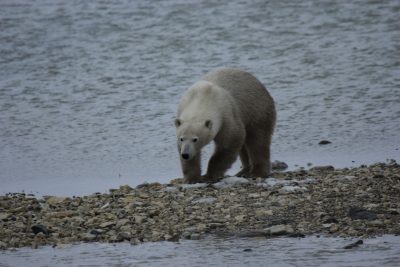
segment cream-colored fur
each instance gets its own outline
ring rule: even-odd
[[[182,169],[186,182],[193,183],[206,179],[215,181],[221,178],[239,155],[242,163],[242,170],[236,175],[246,177],[267,177],[270,172],[270,145],[276,118],[274,101],[265,88],[255,77],[245,71],[229,68],[222,68],[211,72],[204,76],[201,81],[194,84],[183,96],[179,105],[176,123],[178,150],[180,154]],[[215,144],[215,151],[209,162],[207,171],[204,177],[201,177],[200,157],[201,149],[213,140]]]

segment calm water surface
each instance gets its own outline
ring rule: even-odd
[[[273,158],[302,166],[308,163],[346,166],[400,158],[400,1],[151,1],[17,1],[3,0],[0,4],[0,171],[1,193],[24,190],[32,193],[67,195],[92,193],[125,184],[135,185],[147,181],[166,181],[181,175],[175,144],[173,121],[178,101],[184,90],[210,69],[222,66],[232,66],[246,69],[263,81],[277,102],[278,123],[272,146]],[[324,147],[318,146],[320,139],[329,139],[333,144]]]
[[[333,238],[313,236],[301,239],[294,238],[258,239],[218,239],[212,238],[196,241],[183,241],[179,243],[170,243],[166,242],[150,243],[134,246],[125,243],[113,245],[101,244],[83,244],[58,248],[45,247],[39,250],[27,249],[20,249],[16,251],[0,252],[0,267],[23,266],[115,266],[121,267],[126,266],[189,266],[193,267],[202,266],[294,266],[343,267],[374,267],[378,266],[397,267],[400,260],[400,236],[386,236],[364,240],[364,244],[352,249],[342,249],[347,245],[356,241],[356,239]]]

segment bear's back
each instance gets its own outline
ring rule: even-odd
[[[242,70],[231,68],[221,68],[210,72],[203,77],[203,81],[208,81],[221,87],[231,94],[237,105],[240,111],[242,119],[245,125],[262,124],[274,125],[276,118],[274,102],[264,85],[259,80],[249,73]]]

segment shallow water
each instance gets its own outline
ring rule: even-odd
[[[290,1],[220,1],[212,3],[205,1],[123,1],[103,2],[73,1],[6,1],[0,3],[0,169],[1,193],[23,190],[40,194],[83,194],[101,191],[127,183],[133,185],[148,181],[165,181],[181,175],[175,144],[173,121],[178,100],[183,91],[203,74],[214,67],[233,66],[245,68],[263,81],[277,102],[278,123],[272,146],[273,158],[304,166],[307,162],[343,166],[381,161],[390,158],[400,159],[400,30],[400,1],[303,1],[294,3]],[[332,141],[331,146],[317,146],[321,138]]]
[[[13,251],[0,252],[0,266],[119,266],[256,266],[353,266],[373,267],[378,266],[397,266],[400,261],[400,236],[386,236],[364,240],[364,244],[352,249],[342,249],[347,245],[358,240],[350,239],[311,236],[306,238],[283,238],[269,239],[261,238],[225,239],[209,238],[197,241],[183,241],[179,243],[165,242],[147,243],[136,246],[132,246],[126,243],[121,243],[113,245],[101,244],[82,244],[60,248],[46,247],[38,250],[30,249],[20,249]]]

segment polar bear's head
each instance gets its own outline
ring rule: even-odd
[[[178,148],[181,158],[185,160],[190,160],[194,158],[200,152],[203,147],[212,141],[213,137],[213,133],[212,128],[213,128],[213,124],[211,120],[206,120],[202,122],[185,122],[177,118],[175,121],[177,140]]]

